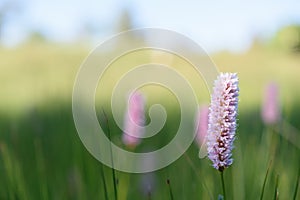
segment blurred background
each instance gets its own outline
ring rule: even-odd
[[[224,174],[227,181],[229,199],[255,199],[259,197],[268,166],[270,170],[266,183],[265,198],[272,198],[277,187],[282,199],[300,198],[297,193],[300,164],[300,93],[299,89],[300,59],[300,2],[295,0],[279,1],[259,1],[243,2],[230,0],[225,2],[184,1],[148,1],[126,0],[99,1],[93,0],[82,1],[76,0],[53,1],[23,0],[0,0],[0,186],[0,199],[114,199],[115,195],[113,184],[117,186],[118,199],[171,199],[169,193],[170,185],[166,184],[166,179],[170,180],[175,199],[216,199],[221,192],[218,173],[211,167],[208,159],[198,159],[199,148],[195,143],[181,158],[171,165],[154,173],[138,175],[116,172],[117,180],[115,184],[112,175],[111,169],[103,166],[89,154],[80,141],[73,122],[71,106],[73,85],[80,66],[91,50],[106,39],[122,31],[134,28],[155,27],[173,30],[183,34],[200,44],[208,53],[220,71],[237,72],[240,80],[239,129],[234,152],[235,164]],[[147,149],[153,143],[159,146],[170,140],[172,135],[164,136],[164,132],[171,132],[175,129],[180,114],[172,102],[169,106],[170,118],[162,131],[163,135],[144,145]],[[115,142],[121,146],[120,136],[122,132],[114,123],[108,110],[108,116]],[[270,112],[275,113],[271,119],[265,119],[266,105],[273,105]],[[209,97],[206,93],[203,99],[199,98],[199,104],[209,104]],[[159,62],[166,62],[167,56],[161,56]],[[136,149],[143,151],[143,143]],[[134,42],[135,38],[128,38],[128,42]],[[181,63],[173,60],[174,65]],[[182,173],[179,177],[178,170]]]

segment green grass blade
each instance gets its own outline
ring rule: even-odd
[[[113,184],[114,192],[115,200],[118,200],[117,187],[116,173],[114,168],[113,155],[111,144],[110,145],[110,152],[112,169],[112,174]],[[104,116],[105,122],[107,126],[108,137],[111,142],[111,134],[109,125],[108,120],[108,118],[103,108],[102,111]]]
[[[298,169],[298,173],[297,180],[294,192],[293,199],[294,200],[296,200],[298,190],[300,179],[300,169]]]
[[[108,200],[108,196],[107,187],[105,179],[103,166],[101,163],[101,176],[103,184],[104,192],[105,200]]]
[[[45,174],[45,168],[42,146],[41,141],[38,139],[36,139],[34,145],[35,143],[36,162],[38,173],[40,184],[40,194],[43,200],[48,200],[48,191],[47,180]]]
[[[194,164],[188,154],[186,152],[182,155],[184,155],[184,157],[188,164],[189,164],[196,175],[198,180],[199,180],[200,175],[199,174],[199,170],[197,170],[196,166]],[[211,200],[213,199],[212,194],[208,187],[204,178],[205,177],[201,177],[201,183],[204,188],[207,192]]]
[[[262,200],[264,195],[264,191],[265,189],[266,183],[270,168],[272,161],[270,161],[270,162],[267,169],[263,184],[261,193],[260,200]]]
[[[169,188],[170,199],[173,200],[174,200],[173,192],[171,186],[170,181],[171,180],[167,179],[167,184]]]
[[[8,199],[13,199],[15,198],[14,189],[14,180],[13,175],[14,177],[13,169],[12,171],[13,165],[11,159],[11,155],[9,153],[5,144],[0,144],[0,151],[3,161],[4,168],[7,179],[7,187]]]
[[[21,164],[18,162],[13,153],[11,153],[5,144],[1,144],[0,147],[0,152],[3,158],[5,173],[6,171],[9,186],[8,187],[8,191],[9,199],[20,199],[25,200],[29,199],[27,193],[26,184]]]
[[[278,196],[279,194],[278,189],[279,179],[279,175],[276,176],[276,181],[274,193],[274,198],[272,199],[277,200],[278,200]]]

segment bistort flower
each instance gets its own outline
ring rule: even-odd
[[[238,97],[239,93],[238,82],[238,78],[236,73],[221,73],[217,78],[214,83],[213,93],[211,96],[211,104],[209,109],[209,113],[207,139],[207,145],[208,155],[209,159],[213,162],[213,167],[217,169],[222,172],[223,170],[231,165],[233,161],[232,156],[233,143],[235,138],[236,126],[237,126],[236,121],[238,105]]]
[[[267,85],[265,89],[263,103],[262,112],[261,114],[263,121],[266,125],[270,125],[275,124],[280,120],[280,115],[279,96],[279,89],[277,84],[275,83],[271,83]]]
[[[128,103],[127,112],[124,118],[124,132],[122,138],[124,144],[129,147],[133,148],[137,145],[139,144],[141,135],[143,134],[144,130],[144,123],[145,119],[144,114],[144,98],[141,93],[135,92],[130,95]]]

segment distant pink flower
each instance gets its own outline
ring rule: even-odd
[[[275,83],[269,83],[266,87],[264,93],[264,97],[263,101],[262,112],[261,114],[263,122],[268,125],[277,123],[280,119],[280,115],[279,98],[279,89],[277,84]]]
[[[144,130],[143,126],[145,121],[144,116],[144,98],[140,93],[136,92],[135,92],[130,95],[128,103],[127,111],[124,120],[124,131],[122,139],[124,144],[129,147],[133,148],[139,144],[140,142],[140,136],[143,134]]]
[[[213,92],[211,96],[211,103],[209,113],[209,121],[207,137],[207,147],[208,155],[209,159],[213,162],[213,167],[221,171],[228,167],[232,164],[233,160],[231,157],[232,155],[233,143],[235,138],[236,126],[236,121],[238,105],[238,97],[239,93],[238,82],[238,78],[236,73],[221,73],[217,78],[214,83]]]
[[[208,106],[202,106],[198,109],[197,118],[195,123],[196,129],[197,127],[196,134],[196,141],[199,147],[201,147],[205,140],[207,134],[208,126],[208,118],[209,110]]]

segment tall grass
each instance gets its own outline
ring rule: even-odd
[[[5,187],[0,187],[0,197],[4,199],[51,199],[55,198],[74,199],[114,199],[114,181],[111,169],[103,165],[92,157],[86,150],[79,139],[73,123],[70,107],[62,105],[55,108],[37,109],[17,119],[5,116],[1,117],[0,129],[3,133],[0,138],[1,144],[0,184]],[[300,160],[299,155],[299,149],[283,139],[278,145],[279,152],[274,158],[272,167],[268,167],[268,153],[270,149],[260,140],[264,129],[259,118],[259,112],[254,110],[254,112],[240,113],[238,136],[236,142],[236,148],[233,153],[234,162],[233,166],[227,169],[225,174],[226,182],[226,192],[227,199],[243,196],[248,199],[256,199],[260,197],[267,169],[269,170],[268,177],[265,182],[265,188],[263,199],[274,198],[275,187],[280,199],[292,199],[296,194],[296,200],[299,195],[295,190],[295,178],[298,174]],[[171,165],[154,173],[156,178],[154,189],[151,193],[151,199],[170,199],[170,188],[166,184],[166,178],[171,181],[173,199],[193,199],[197,198],[206,199],[216,199],[222,190],[218,174],[210,165],[208,158],[198,159],[198,146],[193,144],[184,155]],[[141,175],[118,172],[118,199],[146,199],[141,183]],[[163,135],[172,135],[177,128],[174,124],[177,120],[176,115],[169,114],[170,120],[166,125],[167,127],[160,133],[161,137],[154,138],[153,145],[170,141]],[[122,133],[117,127],[110,123],[112,138],[117,145]],[[141,151],[145,146],[152,143],[145,141],[137,151]],[[276,177],[278,173],[280,184],[276,185]],[[112,121],[112,116],[108,114],[108,121]],[[235,177],[241,175],[245,178]],[[295,106],[295,111],[300,110]],[[299,118],[297,114],[293,116]]]
[[[28,44],[13,50],[0,49],[0,88],[0,199],[114,199],[118,194],[118,199],[183,199],[217,199],[222,190],[219,174],[210,166],[210,161],[206,158],[198,159],[199,150],[197,145],[193,145],[175,162],[163,169],[154,172],[153,188],[150,195],[144,193],[141,182],[143,175],[114,172],[91,156],[79,139],[73,121],[71,109],[71,95],[76,73],[82,61],[88,53],[85,49],[70,47],[63,47],[46,44],[33,46]],[[300,57],[296,55],[284,54],[277,52],[269,52],[262,49],[253,49],[246,53],[238,55],[223,52],[213,56],[213,60],[219,67],[221,71],[237,71],[240,78],[240,109],[237,136],[233,153],[234,163],[225,173],[227,199],[270,199],[274,198],[287,199],[299,199],[299,183],[300,153],[298,140],[300,113],[298,86],[298,78]],[[263,85],[270,79],[277,81],[280,86],[285,123],[277,130],[267,131],[260,119],[260,101]],[[170,98],[164,98],[163,103],[166,107],[168,114],[167,123],[160,133],[152,138],[144,140],[135,152],[142,152],[146,149],[160,148],[169,142],[174,136],[177,130],[180,117],[176,101]],[[107,116],[111,137],[114,143],[122,147],[121,136],[122,131],[116,126],[108,110]],[[200,90],[198,95],[200,100],[207,99],[208,94],[203,94],[200,86],[195,87]],[[186,75],[195,80],[192,72],[186,71]],[[99,97],[99,101],[107,103],[108,99]],[[166,183],[167,179],[171,180],[171,189]],[[108,104],[102,104],[105,110],[109,108]],[[112,74],[121,72],[112,70]],[[157,88],[149,89],[153,93]],[[178,67],[183,63],[177,62]],[[273,164],[269,166],[271,158]]]

